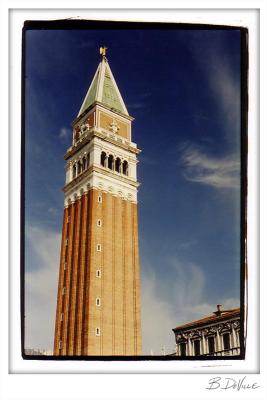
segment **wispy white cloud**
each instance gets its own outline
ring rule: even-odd
[[[147,99],[152,96],[150,95],[153,93],[149,92],[146,92],[139,94],[139,97],[141,101],[137,102],[130,102],[128,103],[128,107],[132,109],[142,109],[147,108]]]
[[[139,156],[139,162],[142,162],[140,163],[145,164],[151,166],[156,165],[158,162],[158,160],[153,157],[144,156],[143,154]]]
[[[147,104],[143,103],[139,102],[141,103],[132,103],[128,104],[128,108],[135,109],[143,109],[147,106],[145,105]]]
[[[229,155],[222,157],[212,157],[206,154],[198,148],[190,146],[184,150],[181,158],[182,164],[184,167],[184,176],[187,180],[211,186],[218,189],[238,189],[240,186],[240,162],[235,154]]]
[[[59,260],[60,244],[60,233],[51,232],[45,229],[30,226],[26,226],[26,235],[30,245],[34,250],[39,261],[38,266],[25,273],[25,344],[27,348],[53,349],[54,324],[55,320],[56,302],[57,287]]]
[[[192,249],[195,244],[197,244],[197,239],[195,238],[191,238],[191,239],[186,241],[182,241],[177,244],[177,250],[180,251],[191,249]]]
[[[198,47],[198,40],[193,41],[190,47],[192,54],[192,56],[202,75],[210,92],[213,96],[215,104],[221,112],[223,114],[226,137],[229,143],[237,142],[238,138],[238,134],[240,130],[240,112],[241,108],[240,83],[240,78],[237,69],[234,67],[233,58],[231,57],[224,56],[225,50],[225,42],[222,36],[222,41],[218,40],[214,41],[214,45],[210,41],[208,46]],[[207,69],[207,59],[209,67]],[[234,130],[237,134],[232,134]],[[201,35],[205,35],[204,31]]]
[[[141,99],[142,98],[145,99],[151,97],[152,93],[151,91],[147,91],[140,94]]]
[[[212,313],[215,309],[218,303],[223,304],[223,308],[233,308],[239,306],[239,298],[213,298],[214,303],[205,301],[206,295],[206,276],[204,271],[200,266],[187,262],[183,262],[175,258],[171,260],[166,260],[166,268],[170,269],[173,278],[171,284],[166,284],[156,275],[154,270],[150,267],[143,265],[144,273],[142,277],[142,300],[141,298],[142,310],[143,352],[149,355],[152,351],[154,355],[161,354],[164,347],[166,353],[170,353],[174,351],[175,347],[174,335],[172,329],[180,324],[198,319]]]
[[[58,214],[59,210],[57,208],[53,207],[49,207],[48,209],[48,213],[53,216],[56,216]]]
[[[228,128],[232,127],[233,123],[237,126],[239,126],[240,120],[240,90],[239,79],[236,79],[226,59],[222,59],[221,55],[216,52],[214,52],[211,56],[210,62],[212,65],[214,73],[209,74],[207,78],[211,89],[214,93],[221,107],[225,117],[225,123],[227,124]]]
[[[143,354],[148,355],[152,354],[154,355],[158,355],[162,354],[163,347],[168,353],[174,352],[175,346],[174,338],[172,332],[172,328],[174,328],[176,324],[176,319],[174,314],[172,305],[168,301],[168,297],[159,295],[158,291],[159,289],[159,283],[155,275],[151,270],[145,274],[141,283],[142,290],[141,291],[141,304],[142,328],[143,350]]]
[[[70,129],[66,128],[67,127],[62,127],[60,130],[59,135],[58,135],[60,139],[66,140],[67,139],[70,137],[71,133]]]

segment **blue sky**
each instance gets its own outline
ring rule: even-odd
[[[139,194],[139,240],[141,261],[143,348],[145,354],[160,354],[163,346],[167,352],[174,349],[174,336],[171,329],[180,323],[200,317],[215,310],[217,303],[230,307],[239,306],[240,245],[240,32],[233,30],[138,30],[94,30],[26,31],[26,166],[25,170],[26,186],[26,313],[26,347],[52,348],[63,202],[63,188],[65,176],[63,155],[71,142],[71,123],[77,114],[100,60],[98,50],[101,45],[107,46],[109,63],[129,112],[135,119],[133,126],[133,140],[143,150],[139,157],[138,179],[141,183]]]

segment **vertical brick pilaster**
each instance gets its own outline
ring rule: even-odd
[[[132,204],[128,201],[126,202],[125,217],[125,276],[126,288],[125,292],[126,300],[125,299],[126,305],[126,355],[134,355],[134,319],[133,296],[133,243],[132,236],[133,236],[132,213]]]
[[[64,280],[64,264],[66,251],[65,242],[67,234],[67,230],[68,226],[67,224],[68,212],[68,208],[65,208],[64,211],[63,216],[62,235],[61,242],[60,263],[58,283],[57,301],[56,318],[55,324],[54,345],[54,355],[60,355],[59,342],[61,339],[61,315],[63,306],[62,291],[63,284]]]
[[[116,289],[115,284],[116,284],[115,265],[115,240],[116,236],[115,231],[115,222],[116,218],[115,209],[115,197],[112,197],[112,238],[111,247],[112,267],[112,290],[111,294],[112,300],[112,354],[114,355],[116,354],[115,341],[115,293]]]
[[[135,351],[135,355],[139,355],[142,354],[141,333],[141,316],[140,293],[140,274],[139,257],[138,234],[137,204],[132,204],[133,210],[133,257],[134,263],[133,261],[133,266],[134,280],[133,278],[134,286],[133,296],[134,304],[134,335]]]
[[[96,278],[95,274],[97,265],[101,264],[101,252],[97,251],[97,244],[101,244],[103,249],[103,245],[101,242],[101,235],[100,235],[96,224],[98,203],[97,196],[102,193],[96,190],[92,189],[91,191],[92,199],[91,220],[90,233],[90,237],[91,237],[89,250],[90,256],[89,286],[88,309],[89,307],[88,330],[88,337],[87,350],[88,354],[95,355],[100,355],[100,336],[95,336],[95,330],[98,326],[101,330],[100,321],[100,308],[96,306],[96,297],[98,297],[100,292],[99,289],[99,283],[96,282]]]
[[[122,245],[123,241],[122,234],[123,236],[122,225],[122,199],[119,197],[115,197],[115,237],[113,240],[115,256],[115,290],[114,294],[115,300],[115,355],[123,355],[123,260]]]
[[[90,250],[92,246],[91,244],[92,240],[92,209],[93,205],[92,198],[92,190],[89,190],[87,197],[87,227],[86,252],[85,273],[84,278],[83,311],[82,335],[81,346],[81,355],[88,355],[88,346],[89,324],[89,302],[90,280],[90,273],[91,265]]]
[[[79,249],[80,253],[80,262],[78,285],[77,297],[76,312],[76,317],[75,340],[76,346],[75,355],[82,355],[82,336],[83,314],[84,291],[85,281],[85,271],[88,257],[87,244],[88,220],[88,195],[87,193],[82,196],[82,204],[81,231],[81,236]]]
[[[80,254],[79,250],[80,244],[80,235],[81,213],[81,197],[75,203],[77,211],[76,212],[75,224],[74,229],[75,229],[73,239],[73,254],[72,273],[70,285],[69,309],[68,320],[68,342],[67,355],[75,355],[75,334],[74,336],[75,330],[76,309],[77,293],[77,284],[79,265]]]
[[[68,326],[68,317],[69,303],[70,289],[72,270],[72,265],[73,243],[73,235],[75,220],[75,216],[76,210],[75,203],[68,207],[70,208],[70,221],[68,225],[68,243],[66,246],[66,256],[67,268],[65,271],[65,275],[64,279],[66,290],[64,297],[63,317],[63,321],[61,321],[62,337],[62,347],[61,354],[66,356],[67,352]]]
[[[103,311],[107,305],[104,296],[104,285],[105,275],[102,273],[101,279],[96,278],[96,272],[95,273],[95,279],[99,288],[100,297],[101,299],[100,320],[100,324],[102,331],[100,346],[100,354],[103,355],[104,353],[104,348],[107,335],[106,329],[105,329],[107,321],[104,317],[104,313]],[[103,269],[106,249],[105,244],[105,237],[104,233],[106,226],[105,216],[104,212],[105,202],[105,198],[102,193],[102,203],[98,203],[98,217],[101,221],[101,227],[97,228],[100,230],[99,234],[102,245],[102,250],[100,258],[100,263],[96,267],[95,271],[99,268]]]
[[[127,247],[126,228],[126,201],[122,199],[121,203],[122,207],[121,216],[121,232],[122,260],[122,320],[123,330],[122,335],[123,333],[122,350],[122,354],[126,356],[126,268],[127,270],[125,251]]]
[[[112,308],[114,300],[112,298],[113,294],[112,284],[113,274],[112,270],[113,266],[112,257],[112,247],[113,217],[112,213],[113,209],[113,196],[108,193],[103,193],[102,213],[103,227],[103,241],[104,245],[103,258],[103,262],[101,266],[102,273],[101,278],[102,291],[103,303],[103,309],[102,313],[103,319],[103,333],[102,337],[103,341],[103,346],[102,355],[112,355],[113,353],[112,349],[113,345],[113,328],[112,324],[113,318],[113,313]]]

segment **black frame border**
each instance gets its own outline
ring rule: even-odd
[[[186,23],[144,22],[109,21],[93,20],[71,20],[65,19],[48,21],[43,20],[25,21],[22,33],[22,61],[21,68],[22,72],[21,83],[21,101],[22,105],[21,114],[21,187],[20,210],[21,217],[20,228],[21,232],[20,241],[20,292],[21,304],[20,308],[21,324],[21,355],[24,360],[44,360],[61,361],[65,360],[82,361],[171,361],[178,360],[176,361],[244,360],[246,351],[246,340],[244,323],[247,322],[245,315],[248,311],[248,304],[245,304],[245,294],[248,298],[247,287],[247,194],[247,164],[248,142],[248,74],[249,70],[248,57],[248,28],[238,26]],[[26,34],[27,30],[60,30],[58,29],[87,30],[139,29],[207,30],[236,30],[240,31],[240,59],[241,109],[241,127],[240,131],[241,157],[241,178],[240,205],[240,325],[240,339],[244,346],[240,346],[240,355],[223,357],[217,356],[185,356],[187,357],[169,355],[163,356],[61,356],[29,355],[25,353],[24,342],[25,344],[25,144],[26,140],[25,121],[25,89],[26,67]]]

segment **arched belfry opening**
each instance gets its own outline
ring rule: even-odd
[[[76,164],[74,164],[72,168],[72,174],[73,180],[76,176]]]
[[[114,159],[113,155],[109,155],[108,160],[108,168],[112,170],[114,169]]]
[[[83,171],[87,168],[87,164],[86,157],[83,157],[82,165],[82,169]]]
[[[122,167],[122,171],[124,175],[128,176],[128,162],[125,160],[124,159]]]
[[[81,161],[78,161],[77,170],[77,174],[79,175],[81,173],[82,167]]]
[[[101,154],[101,165],[102,167],[106,167],[107,158],[107,154],[106,153],[102,151]]]
[[[116,158],[115,165],[115,171],[119,173],[121,172],[121,160],[120,158]]]

